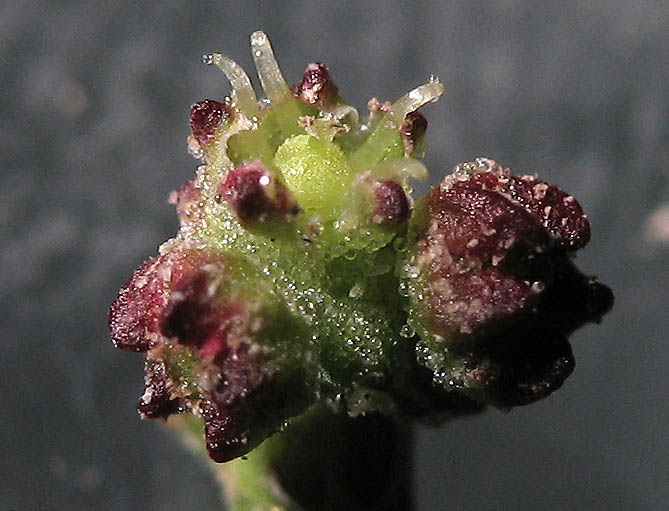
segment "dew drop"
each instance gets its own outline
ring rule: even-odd
[[[406,282],[402,281],[399,285],[398,290],[399,294],[404,297],[408,297],[409,291],[408,286]]]
[[[415,334],[415,330],[408,324],[404,324],[401,328],[399,333],[401,337],[408,338],[412,338]]]

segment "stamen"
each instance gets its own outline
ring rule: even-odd
[[[400,98],[395,102],[387,113],[385,117],[399,128],[407,114],[416,110],[420,107],[428,103],[436,101],[444,91],[444,85],[437,81],[431,81],[412,90],[408,93]]]
[[[360,147],[351,156],[351,165],[356,172],[361,172],[369,169],[381,161],[389,147],[396,142],[402,124],[407,114],[416,110],[425,104],[436,101],[444,91],[443,85],[435,80],[414,89],[400,98],[392,105],[379,124]]]
[[[404,183],[408,177],[422,181],[428,179],[428,171],[422,162],[413,158],[407,157],[391,160],[382,162],[372,170],[372,174],[379,179],[397,179]]]
[[[253,59],[263,88],[268,99],[273,102],[277,102],[283,99],[290,94],[290,90],[280,70],[268,38],[264,32],[260,31],[255,31],[250,38]]]
[[[258,101],[256,95],[249,78],[241,66],[231,59],[221,54],[216,53],[207,55],[203,60],[206,64],[214,64],[223,71],[230,83],[232,90],[232,100],[234,105],[246,113],[249,118],[258,113]]]
[[[351,124],[356,125],[359,120],[359,115],[357,110],[353,107],[349,105],[341,105],[336,108],[332,113],[333,117],[338,120],[344,119],[346,116],[350,116],[350,120]]]

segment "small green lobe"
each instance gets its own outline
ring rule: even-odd
[[[286,140],[277,150],[274,161],[275,166],[279,168],[285,183],[295,195],[298,205],[307,211],[320,214],[324,220],[331,220],[337,217],[337,206],[342,195],[346,193],[352,181],[353,171],[344,153],[336,144],[308,135],[297,135]]]

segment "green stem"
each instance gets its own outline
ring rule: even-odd
[[[227,510],[234,511],[407,511],[411,510],[411,469],[412,445],[410,428],[407,424],[376,414],[354,418],[332,412],[326,405],[318,404],[303,415],[293,420],[285,430],[269,438],[245,458],[215,466],[216,477],[223,484]]]

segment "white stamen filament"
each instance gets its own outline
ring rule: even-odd
[[[413,158],[401,158],[403,159],[398,159],[391,163],[391,168],[395,168],[397,173],[404,176],[408,176],[415,179],[423,181],[427,179],[429,176],[427,169],[423,163]]]
[[[436,101],[444,91],[444,86],[439,82],[429,82],[412,90],[394,102],[390,109],[386,114],[385,118],[394,124],[399,129],[407,114],[416,110],[425,104]]]
[[[241,66],[231,59],[221,54],[211,54],[208,62],[214,64],[223,71],[230,83],[232,90],[232,99],[234,105],[246,113],[249,118],[258,113],[258,103],[256,95],[249,78]]]
[[[356,125],[359,119],[359,115],[357,110],[351,106],[347,105],[341,105],[336,108],[332,113],[335,119],[340,120],[350,115],[351,117],[351,124]]]
[[[419,180],[425,180],[428,176],[428,172],[423,163],[413,158],[405,157],[382,162],[372,171],[374,176],[380,179],[388,179],[399,178],[403,180],[410,177]]]
[[[253,59],[263,88],[268,99],[273,102],[277,102],[284,98],[290,94],[290,90],[281,72],[272,50],[269,40],[264,32],[260,31],[255,31],[250,38]]]

